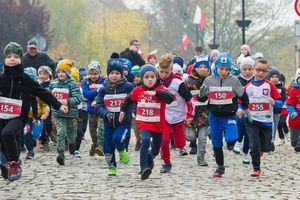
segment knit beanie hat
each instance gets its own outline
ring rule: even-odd
[[[210,59],[214,58],[212,57],[217,57],[219,54],[220,53],[219,50],[215,49],[213,49],[210,54]]]
[[[154,72],[154,73],[156,76],[156,78],[158,78],[158,74],[154,66],[150,64],[146,64],[142,66],[140,72],[141,81],[143,84],[143,78],[145,73],[149,71]]]
[[[156,61],[156,57],[155,54],[149,54],[147,57],[147,59],[148,63],[150,59],[155,59]]]
[[[109,58],[107,65],[108,65],[107,68],[107,75],[108,75],[114,70],[116,70],[120,72],[122,76],[123,74],[123,63],[121,59],[117,58],[111,58],[110,60]]]
[[[262,58],[265,56],[260,52],[258,52],[254,54],[253,59],[256,60],[257,59]]]
[[[79,71],[76,67],[72,67],[71,70],[71,76],[78,84],[80,80],[79,74]]]
[[[44,71],[44,72],[48,73],[49,77],[52,77],[52,70],[47,66],[40,66],[38,69],[38,75],[40,71]]]
[[[179,65],[183,68],[184,66],[184,61],[180,56],[176,56],[174,57],[173,58],[173,63],[177,63]]]
[[[183,70],[181,66],[179,64],[175,63],[173,65],[173,73],[178,74],[181,76],[183,76]]]
[[[33,67],[27,67],[24,69],[24,73],[28,75],[29,75],[32,80],[37,81],[37,70]]]
[[[231,69],[230,73],[233,75],[238,76],[241,72],[239,66],[238,66],[233,63],[232,62]]]
[[[271,67],[271,68],[268,73],[266,77],[266,79],[270,80],[270,79],[273,75],[277,75],[279,79],[280,75],[280,73],[278,69],[274,67]]]
[[[88,71],[92,70],[92,69],[96,70],[100,75],[102,73],[101,68],[101,67],[98,61],[93,60],[93,61],[90,62],[88,66]]]
[[[135,75],[141,74],[140,73],[140,67],[137,65],[135,65],[132,69],[131,73]]]
[[[252,57],[248,56],[241,59],[241,65],[240,63],[241,70],[245,65],[249,65],[253,68],[255,64],[255,62]]]
[[[225,66],[230,68],[231,70],[231,63],[232,65],[231,58],[231,57],[229,53],[220,53],[217,57],[215,63],[213,64],[215,64],[214,68],[213,73],[215,76],[219,76],[217,72],[217,68],[219,68],[221,66]]]
[[[18,43],[14,42],[9,42],[5,47],[3,53],[3,59],[5,59],[9,54],[13,53],[19,56],[19,57],[22,61],[23,54],[23,50],[21,46]]]
[[[80,81],[84,79],[84,77],[88,76],[87,75],[87,70],[83,67],[79,67],[79,75]]]
[[[295,79],[297,82],[297,80],[300,76],[300,68],[298,68],[295,75]]]
[[[59,61],[57,65],[56,72],[59,70],[63,70],[70,78],[71,73],[71,69],[73,66],[73,62],[71,60],[67,59],[62,59],[64,60]]]
[[[201,64],[204,64],[209,70],[210,68],[210,59],[208,55],[202,54],[200,55],[196,58],[196,61],[194,65],[194,68],[196,68],[200,67]]]
[[[132,67],[132,62],[129,60],[125,58],[121,58],[123,67],[123,70],[127,70],[130,74],[131,73]]]

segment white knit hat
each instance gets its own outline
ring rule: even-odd
[[[252,57],[248,56],[246,57],[241,59],[241,63],[240,66],[242,70],[243,66],[247,65],[251,65],[249,66],[254,67],[255,63],[255,62]]]
[[[295,80],[297,80],[300,76],[300,68],[298,68],[295,75]]]

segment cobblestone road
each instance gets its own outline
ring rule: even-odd
[[[106,173],[106,163],[103,157],[89,157],[88,153],[91,141],[87,140],[83,141],[82,146],[82,158],[73,158],[66,153],[67,157],[65,166],[58,166],[55,160],[56,156],[55,147],[51,147],[51,151],[46,153],[41,150],[37,150],[34,160],[25,160],[25,154],[22,154],[23,166],[23,177],[19,180],[14,182],[10,182],[0,179],[0,199],[20,199],[24,200],[41,199],[107,199],[111,200],[132,199],[149,199],[153,200],[158,199],[162,200],[167,199],[279,199],[300,199],[300,154],[295,153],[291,147],[287,144],[277,145],[275,153],[263,155],[262,166],[263,173],[261,177],[257,178],[250,177],[251,169],[251,165],[242,165],[242,156],[235,155],[231,152],[225,151],[225,162],[226,172],[223,178],[219,179],[211,178],[216,166],[213,158],[211,145],[208,145],[207,153],[208,167],[200,167],[196,165],[196,155],[191,155],[180,157],[177,151],[172,151],[173,168],[171,173],[165,174],[160,174],[159,171],[162,161],[157,157],[155,161],[155,167],[149,179],[144,181],[140,181],[139,168],[139,152],[134,152],[134,139],[133,137],[130,148],[130,155],[131,159],[128,165],[119,164],[116,177],[108,177]]]

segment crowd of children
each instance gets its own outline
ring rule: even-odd
[[[25,144],[27,151],[26,159],[33,159],[35,154],[34,147],[38,146],[48,152],[50,142],[57,147],[56,161],[60,165],[65,165],[65,154],[66,148],[73,157],[81,158],[80,147],[88,124],[92,142],[89,154],[103,156],[107,162],[108,176],[117,175],[117,162],[116,149],[121,163],[129,164],[128,146],[132,129],[135,136],[135,150],[140,152],[140,172],[141,180],[148,179],[154,166],[154,159],[160,153],[163,164],[159,172],[164,173],[170,172],[172,168],[170,149],[172,145],[179,150],[181,156],[189,154],[185,151],[186,141],[190,142],[191,154],[197,154],[197,165],[208,166],[206,155],[207,137],[211,139],[213,153],[217,167],[212,177],[221,178],[225,172],[223,145],[223,139],[228,150],[243,155],[242,163],[247,164],[252,163],[253,169],[251,176],[256,177],[261,175],[261,158],[265,152],[275,151],[275,138],[278,131],[281,144],[288,140],[296,152],[300,152],[300,69],[297,70],[289,88],[285,87],[285,78],[278,68],[269,66],[268,62],[260,52],[251,57],[249,45],[242,45],[236,62],[229,53],[221,53],[215,49],[208,55],[204,54],[196,55],[189,66],[185,66],[183,60],[180,56],[172,54],[164,54],[157,60],[153,53],[147,57],[148,63],[142,66],[133,66],[131,61],[114,52],[106,64],[107,76],[102,73],[102,67],[97,60],[91,61],[86,67],[76,68],[74,60],[62,59],[57,62],[55,73],[47,66],[40,66],[37,70],[33,68],[23,68],[22,59],[22,46],[12,41],[3,50],[4,70],[0,75],[0,164],[2,177],[11,181],[21,178],[21,167],[20,152]]]

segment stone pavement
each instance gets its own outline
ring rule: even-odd
[[[171,151],[173,164],[172,172],[167,174],[160,174],[159,170],[162,163],[159,157],[156,158],[154,169],[149,179],[144,181],[140,181],[139,168],[139,152],[134,152],[134,137],[133,135],[130,147],[130,163],[127,165],[119,164],[116,177],[108,177],[106,173],[106,163],[103,157],[89,157],[88,154],[91,141],[87,140],[83,141],[82,146],[82,158],[73,158],[67,153],[66,166],[59,166],[56,162],[56,154],[55,147],[51,147],[51,151],[46,153],[41,150],[37,150],[35,158],[31,160],[25,160],[24,152],[21,157],[23,161],[23,176],[20,180],[12,182],[0,179],[0,199],[20,199],[24,200],[41,199],[106,199],[110,200],[133,199],[149,199],[153,200],[157,199],[161,200],[170,199],[300,199],[300,154],[295,153],[291,147],[287,144],[277,145],[275,153],[263,155],[262,166],[263,173],[261,177],[257,178],[250,177],[251,169],[251,165],[242,165],[242,156],[236,155],[232,152],[225,150],[225,162],[226,172],[222,179],[213,179],[212,175],[216,167],[212,154],[212,148],[208,140],[207,157],[209,167],[197,167],[195,154],[182,157],[178,156],[178,151]]]

